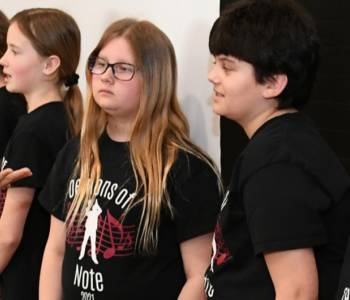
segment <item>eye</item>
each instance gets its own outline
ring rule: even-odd
[[[118,63],[114,65],[114,68],[115,72],[120,73],[132,73],[133,71],[133,66],[128,64],[122,63]]]
[[[94,66],[97,67],[104,67],[106,64],[106,62],[102,60],[97,59],[95,62]]]
[[[12,48],[10,48],[10,52],[15,55],[19,54],[18,53],[18,51]]]

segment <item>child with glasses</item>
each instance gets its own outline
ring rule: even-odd
[[[28,113],[21,117],[11,137],[2,160],[1,168],[20,169],[28,166],[34,175],[12,183],[1,203],[0,232],[0,270],[2,277],[2,296],[4,300],[38,299],[38,286],[41,261],[49,230],[50,215],[39,205],[38,197],[47,179],[50,170],[59,151],[67,141],[69,137],[79,132],[81,124],[82,99],[80,91],[76,84],[76,69],[78,65],[80,56],[80,31],[75,21],[67,14],[59,10],[46,8],[25,10],[18,13],[10,20],[10,24],[7,34],[7,49],[0,61],[5,77],[6,89],[11,92],[17,92],[23,94],[27,103]],[[8,170],[1,173],[1,177],[6,176]]]
[[[214,65],[208,76],[214,88],[213,107],[215,112],[237,122],[245,131],[251,141],[236,161],[229,188],[222,204],[213,242],[214,254],[206,274],[206,291],[208,298],[217,300],[246,299],[270,300],[275,299],[314,299],[327,300],[334,299],[347,238],[350,232],[350,182],[348,174],[314,127],[312,123],[300,110],[306,105],[313,84],[318,63],[319,40],[313,20],[294,0],[238,0],[216,20],[210,34],[209,47],[214,59]]]
[[[166,35],[150,22],[124,19],[110,25],[91,54],[87,66],[87,78],[90,91],[81,136],[68,144],[61,153],[53,169],[48,183],[41,197],[41,202],[52,215],[50,232],[43,260],[40,282],[40,299],[126,299],[130,300],[149,299],[205,299],[203,276],[210,259],[212,235],[218,209],[219,189],[217,171],[212,161],[190,140],[187,121],[180,108],[176,93],[177,75],[175,53],[172,45]]]

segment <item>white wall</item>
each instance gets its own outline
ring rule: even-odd
[[[218,165],[220,160],[219,139],[219,118],[212,113],[210,101],[212,89],[207,80],[207,73],[210,67],[211,60],[208,48],[208,36],[212,24],[219,14],[219,0],[124,0],[100,0],[96,1],[88,0],[0,0],[0,9],[9,17],[23,9],[33,7],[53,7],[65,10],[73,16],[80,27],[82,34],[82,55],[78,72],[82,77],[79,84],[81,88],[85,90],[84,66],[89,52],[93,49],[107,25],[113,21],[125,17],[135,17],[139,19],[148,19],[158,26],[167,34],[174,45],[177,56],[179,69],[179,96],[183,109],[190,121],[191,136],[195,142],[205,149]]]

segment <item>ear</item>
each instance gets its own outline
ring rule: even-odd
[[[276,98],[282,93],[286,86],[288,82],[288,79],[287,75],[283,74],[277,74],[275,75],[274,75],[268,79],[267,80],[264,85],[265,85],[263,92],[263,96],[265,99],[269,99]]]
[[[43,72],[44,74],[49,76],[54,74],[58,69],[61,63],[61,62],[60,58],[56,55],[52,55],[47,58],[44,64]]]

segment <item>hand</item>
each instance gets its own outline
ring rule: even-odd
[[[28,177],[32,175],[32,173],[29,168],[22,168],[18,170],[13,171],[12,169],[8,168],[0,172],[0,188],[6,188],[12,183],[18,180]]]

